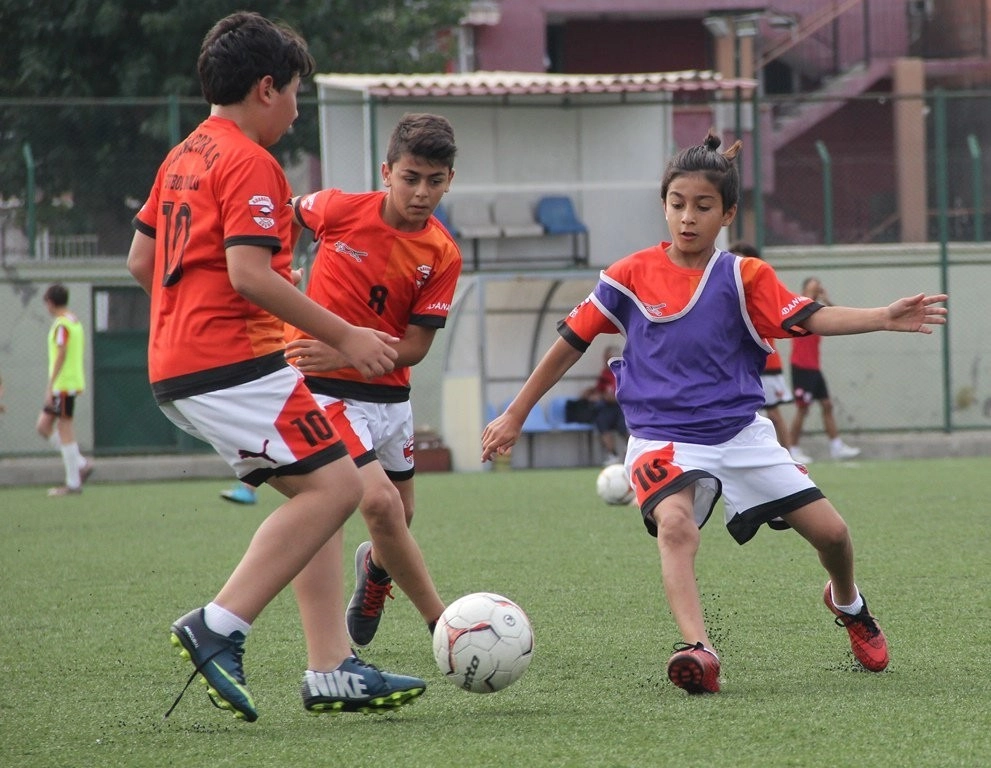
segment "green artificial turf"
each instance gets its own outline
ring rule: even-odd
[[[888,636],[892,662],[881,675],[858,670],[845,634],[820,601],[825,577],[811,548],[792,532],[763,531],[747,546],[737,546],[722,527],[721,506],[704,530],[697,569],[711,635],[722,659],[723,691],[716,696],[690,697],[667,681],[664,669],[677,635],[663,598],[657,550],[634,508],[606,507],[593,491],[597,469],[418,475],[415,533],[441,594],[448,600],[473,591],[497,591],[517,601],[530,615],[537,639],[534,659],[523,679],[496,695],[467,694],[443,678],[434,664],[428,632],[404,595],[388,603],[380,633],[362,656],[386,670],[425,677],[429,688],[417,703],[386,715],[306,715],[298,691],[306,655],[291,591],[281,595],[259,618],[248,641],[244,664],[261,718],[249,725],[211,706],[200,685],[193,686],[167,722],[161,719],[191,671],[168,644],[168,626],[179,615],[212,599],[278,496],[266,487],[255,507],[239,507],[220,500],[223,481],[89,485],[81,496],[49,500],[40,487],[0,488],[0,763],[6,766],[448,766],[977,766],[989,762],[991,712],[988,484],[991,458],[814,464],[812,474],[850,524],[857,553],[858,583]],[[348,552],[366,536],[358,515],[346,526]]]

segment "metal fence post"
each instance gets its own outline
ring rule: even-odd
[[[754,88],[752,98],[752,130],[751,137],[753,164],[753,210],[755,242],[758,252],[763,252],[766,237],[764,224],[763,189],[763,179],[761,171],[762,154],[761,149],[761,118],[759,88]]]
[[[35,196],[35,170],[36,166],[31,147],[29,143],[25,142],[22,148],[26,166],[26,190],[25,201],[26,223],[26,232],[28,243],[28,253],[31,260],[36,258],[36,219]]]
[[[967,138],[968,147],[971,159],[972,175],[972,204],[974,211],[974,242],[984,242],[984,231],[983,224],[984,216],[982,170],[982,153],[976,135],[970,133]]]
[[[173,94],[168,97],[168,121],[170,141],[171,146],[176,146],[179,142],[181,138],[180,133],[180,117],[179,100],[177,94]]]
[[[935,159],[938,225],[940,253],[940,292],[948,295],[948,236],[948,168],[947,145],[947,108],[945,92],[939,88],[934,91],[935,101],[934,129]],[[951,355],[949,336],[950,325],[946,324],[941,334],[943,357],[943,394],[944,430],[948,432],[952,431],[952,400]]]
[[[832,188],[832,164],[830,154],[823,140],[817,140],[814,144],[822,162],[823,184],[823,216],[824,244],[833,245],[833,211]]]

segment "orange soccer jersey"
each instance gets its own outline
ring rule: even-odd
[[[307,295],[353,324],[387,332],[402,338],[410,324],[438,328],[444,327],[461,269],[461,253],[449,234],[433,217],[420,232],[402,232],[385,224],[381,214],[386,192],[351,193],[329,188],[298,199],[295,214],[320,243],[307,286]],[[400,367],[369,382],[353,367],[306,377],[320,380],[313,388],[334,396],[375,401],[403,401],[408,399],[410,368]],[[300,330],[287,328],[288,339],[306,337]]]
[[[267,356],[274,362],[285,346],[283,321],[241,297],[231,286],[227,270],[226,247],[251,244],[272,250],[272,268],[290,280],[291,191],[282,168],[269,152],[245,135],[234,122],[211,115],[169,153],[160,168],[148,198],[135,218],[135,228],[156,240],[149,348],[149,376],[159,402],[218,389],[244,380],[257,359]]]

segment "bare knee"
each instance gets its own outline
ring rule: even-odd
[[[36,431],[43,439],[48,440],[54,432],[54,420],[43,413],[36,423]]]
[[[366,488],[360,503],[360,508],[370,532],[382,531],[387,532],[399,525],[406,526],[406,522],[404,510],[398,491],[389,483]]]
[[[810,542],[818,551],[826,553],[849,548],[851,540],[848,525],[827,499],[821,499],[796,511],[788,516],[788,521],[796,531]]]
[[[851,540],[848,527],[844,521],[837,515],[835,520],[831,521],[818,532],[816,547],[819,551],[833,551],[844,550],[850,546]]]
[[[660,506],[654,510],[654,518],[657,525],[657,532],[658,544],[662,552],[667,551],[697,550],[700,538],[699,531],[690,510],[686,511],[679,508],[672,508],[661,510]]]

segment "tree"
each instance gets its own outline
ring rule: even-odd
[[[57,234],[98,233],[104,253],[123,253],[130,239],[134,206],[143,200],[165,153],[175,140],[176,119],[165,98],[179,105],[179,136],[184,135],[208,113],[200,94],[195,62],[203,36],[216,20],[245,6],[244,2],[217,0],[0,0],[0,201],[24,198],[28,178],[23,146],[29,142],[36,167],[37,222]],[[470,0],[253,0],[251,8],[271,18],[284,20],[306,36],[319,71],[399,73],[440,71],[451,57],[445,32],[459,23]],[[300,118],[294,131],[275,148],[280,156],[319,152],[315,106],[306,119],[306,101],[315,95],[311,84],[300,93]]]

